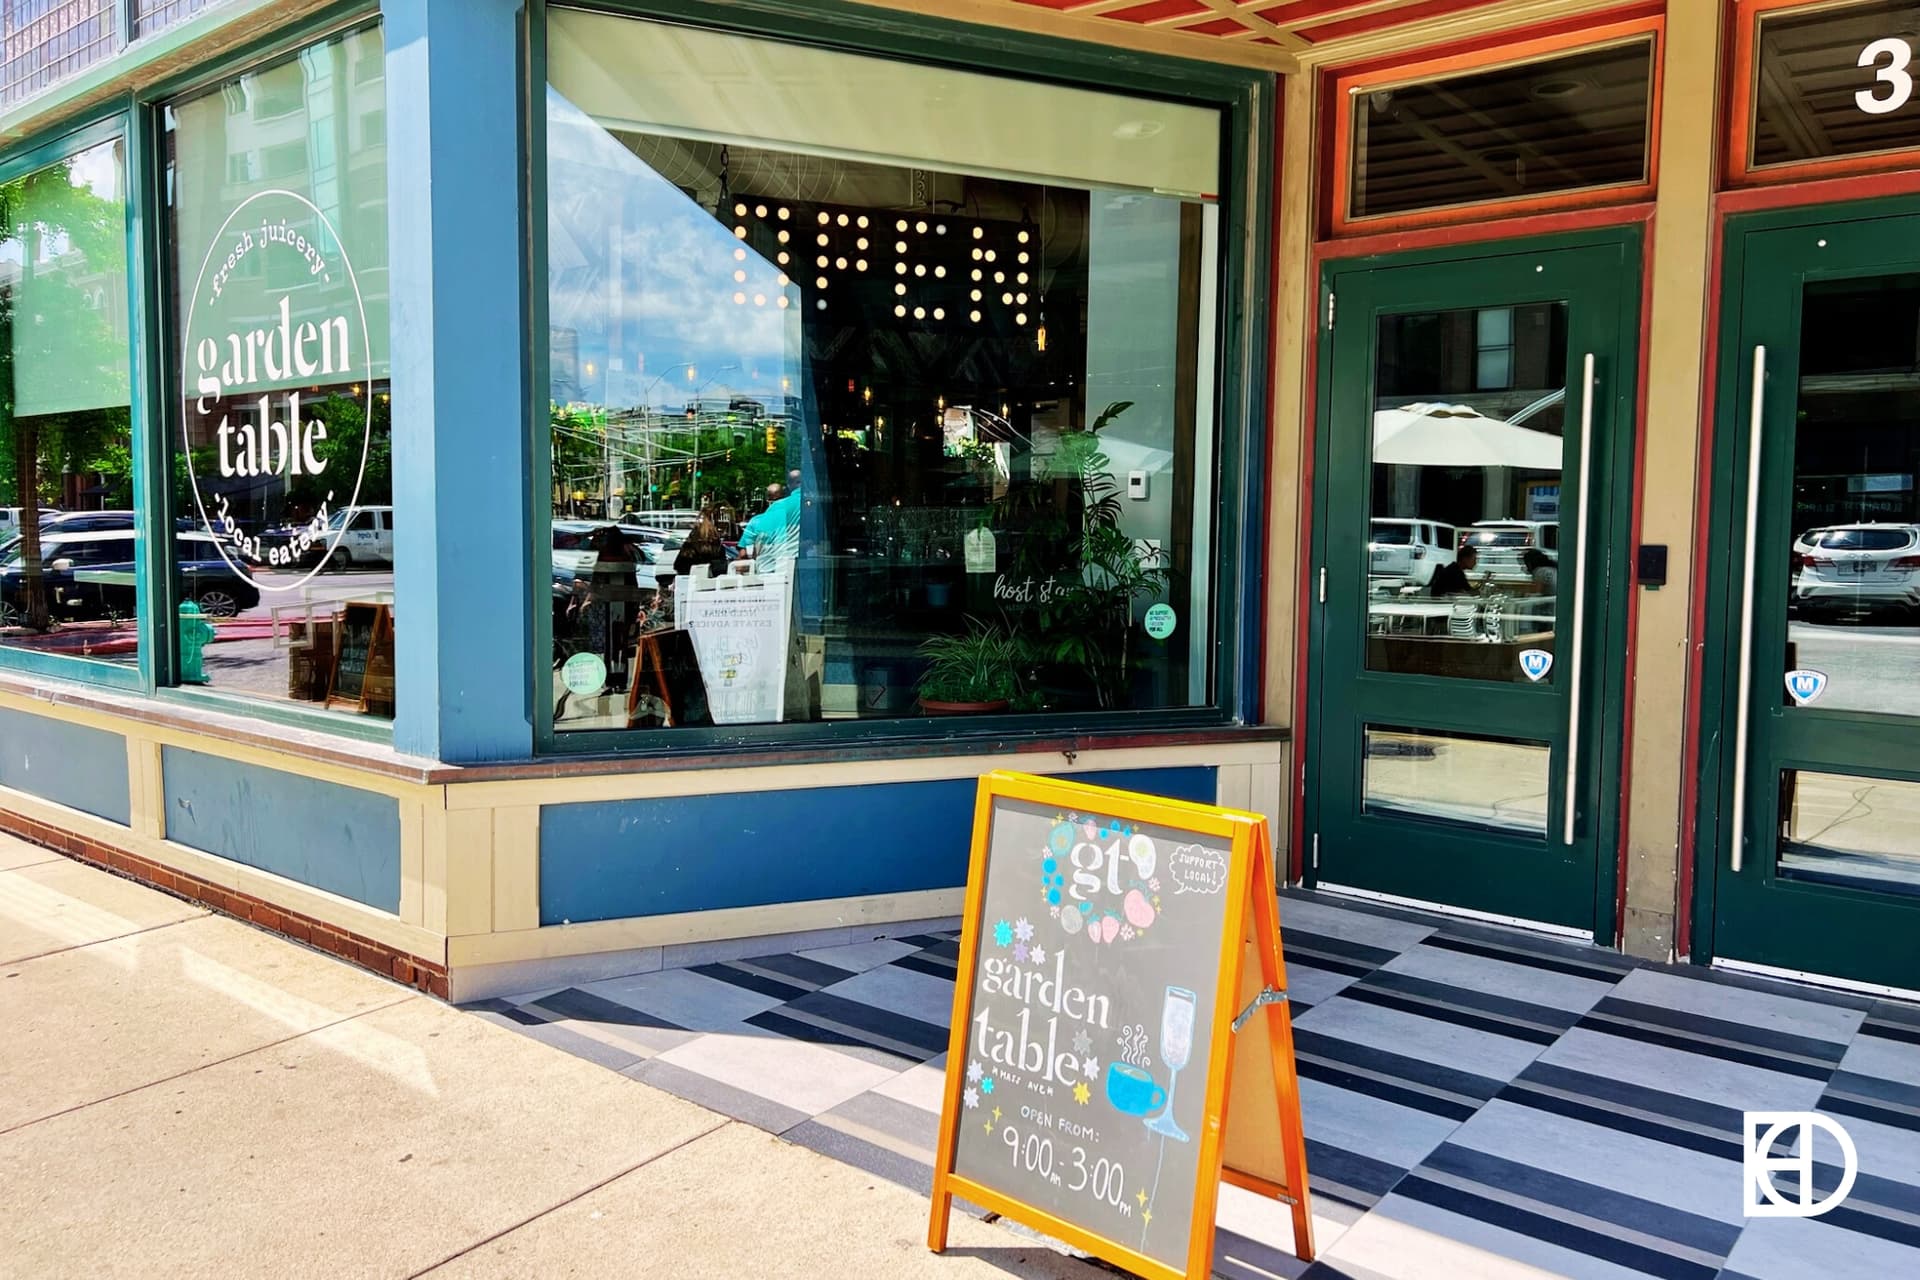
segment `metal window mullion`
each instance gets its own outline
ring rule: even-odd
[[[129,302],[134,335],[131,418],[132,444],[135,463],[135,508],[140,537],[136,564],[139,602],[140,662],[144,685],[149,690],[172,683],[175,677],[172,574],[171,501],[166,335],[170,326],[163,312],[161,278],[164,259],[162,193],[165,189],[157,107],[136,102],[128,112],[126,171],[129,226]]]

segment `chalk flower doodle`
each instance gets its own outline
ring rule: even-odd
[[[1014,929],[1016,937],[1022,942],[1031,942],[1034,935],[1034,930],[1032,925],[1026,917],[1021,917],[1015,922]]]
[[[1026,943],[1021,942],[1014,944],[1013,951],[1013,957],[1016,962],[1026,962],[1029,957],[1029,949]]]
[[[1091,1036],[1083,1030],[1075,1033],[1073,1040],[1073,1046],[1077,1054],[1085,1054],[1090,1051],[1092,1044]]]
[[[1029,951],[1029,957],[1032,962],[1038,965],[1042,965],[1046,962],[1047,953],[1044,947],[1036,946]]]
[[[1089,1104],[1091,1096],[1091,1091],[1085,1081],[1074,1084],[1073,1091],[1073,1096],[1076,1103],[1083,1106]]]
[[[971,1084],[977,1084],[983,1076],[983,1071],[978,1061],[970,1061],[966,1073],[966,1079]]]
[[[995,1081],[992,1077],[987,1077],[982,1080],[980,1087],[981,1091],[986,1094],[992,1094],[995,1090],[996,1086]]]
[[[974,1087],[966,1087],[963,1092],[963,1099],[964,1105],[968,1110],[977,1108],[979,1101],[979,1093]]]
[[[1003,920],[995,924],[994,935],[996,944],[1001,947],[1007,947],[1011,945],[1013,940],[1013,933],[1012,926],[1007,922]]]

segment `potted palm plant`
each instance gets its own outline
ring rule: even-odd
[[[937,715],[974,714],[1007,710],[1021,695],[1021,675],[1026,656],[1019,640],[996,627],[969,618],[964,634],[932,637],[920,644],[920,651],[930,662],[919,681],[919,704],[927,713]]]

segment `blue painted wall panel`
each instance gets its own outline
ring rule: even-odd
[[[166,835],[171,840],[390,912],[398,911],[400,892],[400,830],[398,801],[388,796],[181,749],[163,748]]]
[[[952,887],[965,884],[976,780],[953,780],[545,806],[541,812],[541,921],[554,924]],[[1213,767],[1078,774],[1077,781],[1214,804],[1217,784]]]
[[[0,709],[0,784],[126,826],[130,821],[130,796],[126,740],[118,734],[27,713]]]

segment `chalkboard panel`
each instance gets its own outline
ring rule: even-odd
[[[346,703],[362,710],[366,707],[368,666],[385,640],[389,613],[388,606],[369,603],[348,603],[343,609],[338,642],[335,649],[333,672],[328,700],[329,704]]]
[[[1219,1152],[1207,1168],[1201,1140],[1207,1129],[1214,1027],[1236,1011],[1219,1009],[1224,932],[1232,918],[1238,945],[1238,914],[1230,910],[1231,839],[994,795],[974,969],[965,1046],[965,1079],[952,1172],[1179,1271],[1187,1265],[1196,1194],[1206,1185],[1205,1210],[1210,1219]]]

